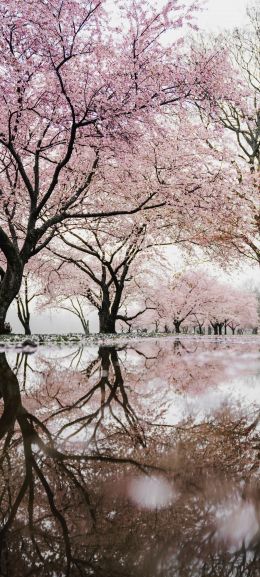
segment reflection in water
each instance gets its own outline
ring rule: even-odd
[[[258,341],[227,343],[191,340],[134,343],[130,346],[70,349],[41,349],[33,356],[0,353],[0,391],[2,410],[0,421],[0,465],[1,477],[0,500],[0,575],[7,577],[38,576],[161,577],[248,577],[260,575],[260,507],[258,418],[259,404],[258,394],[260,361]]]
[[[141,476],[130,480],[127,487],[127,494],[133,502],[137,504],[140,508],[155,509],[160,509],[169,505],[175,497],[175,492],[173,488],[163,477],[153,476],[145,476]]]

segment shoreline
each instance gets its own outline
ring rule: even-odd
[[[118,343],[122,344],[126,344],[133,341],[137,342],[151,340],[158,340],[160,339],[170,341],[184,340],[201,341],[224,341],[235,342],[239,340],[244,340],[248,342],[256,341],[260,341],[260,335],[245,334],[243,335],[201,335],[152,332],[150,333],[131,333],[103,334],[96,333],[86,336],[82,333],[54,334],[33,334],[29,336],[22,334],[0,335],[0,350],[9,348],[30,349],[36,349],[40,346],[45,345],[62,345],[79,344],[83,346],[103,344],[105,346],[110,344],[114,345]]]

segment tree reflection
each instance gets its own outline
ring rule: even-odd
[[[3,408],[0,420],[0,469],[1,473],[0,512],[1,523],[0,542],[1,575],[8,577],[35,576],[112,576],[206,577],[257,576],[260,571],[259,543],[260,523],[258,472],[258,417],[256,411],[245,412],[239,407],[222,406],[199,422],[192,415],[173,425],[165,423],[165,390],[151,387],[151,374],[156,379],[158,374],[175,391],[182,374],[182,390],[192,387],[192,370],[200,380],[201,357],[195,358],[196,346],[180,342],[169,351],[157,344],[148,351],[139,345],[129,351],[126,347],[101,347],[95,355],[85,363],[83,351],[75,351],[66,359],[68,370],[59,370],[57,363],[47,359],[43,370],[39,356],[30,362],[30,376],[38,379],[24,388],[23,377],[19,388],[19,358],[15,365],[17,374],[11,369],[4,353],[0,353],[0,394]],[[212,382],[223,369],[222,357],[217,361],[210,356],[204,366],[205,380]],[[44,382],[39,385],[39,375],[44,375]],[[21,363],[21,377],[25,373]]]
[[[57,430],[57,437],[62,437],[65,432],[67,440],[77,435],[88,427],[92,426],[92,433],[88,441],[89,445],[94,441],[96,450],[98,450],[98,441],[97,436],[100,429],[103,436],[106,427],[105,420],[111,418],[117,425],[120,431],[129,436],[134,445],[139,444],[144,447],[146,446],[145,433],[140,421],[129,401],[127,391],[124,385],[118,354],[114,347],[100,347],[98,357],[88,365],[83,374],[88,378],[97,372],[97,363],[99,368],[98,377],[95,383],[89,387],[87,393],[76,399],[72,406],[69,405],[58,410],[55,414],[56,417],[70,413],[70,419]],[[84,413],[77,417],[71,416],[71,412],[76,412],[77,410]]]

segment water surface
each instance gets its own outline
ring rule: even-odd
[[[0,390],[1,396],[0,445],[0,550],[1,576],[12,577],[40,576],[45,577],[81,576],[116,577],[248,577],[260,575],[260,485],[259,470],[260,342],[257,338],[193,338],[133,341],[112,346],[91,346],[39,347],[34,356],[10,349],[0,354]]]

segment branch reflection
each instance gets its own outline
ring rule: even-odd
[[[0,543],[1,575],[8,577],[35,576],[116,576],[203,577],[207,575],[222,577],[255,576],[260,572],[259,542],[260,526],[258,444],[258,406],[253,403],[245,409],[238,402],[217,404],[208,412],[200,407],[195,413],[193,399],[197,401],[231,371],[229,359],[233,359],[233,375],[248,375],[248,360],[239,349],[223,356],[213,344],[207,354],[192,343],[175,342],[168,349],[157,342],[148,348],[137,344],[127,347],[101,347],[96,351],[74,350],[59,360],[43,352],[30,359],[30,372],[24,373],[25,359],[15,358],[13,371],[4,353],[0,353],[0,393],[2,408],[0,423],[0,470],[1,474],[0,515],[1,520]],[[250,372],[252,379],[259,375],[258,350],[254,348],[252,355],[254,370]],[[185,400],[185,409],[177,421],[173,414],[180,400]]]

